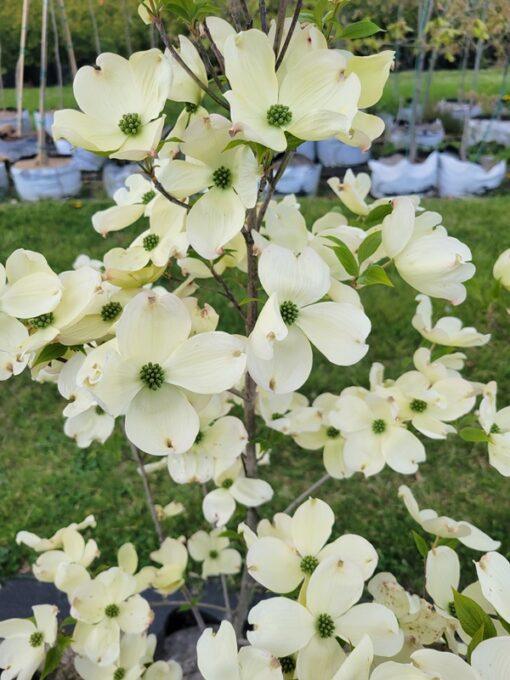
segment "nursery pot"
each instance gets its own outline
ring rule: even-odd
[[[350,146],[334,138],[329,139],[317,142],[317,153],[318,159],[325,167],[336,167],[341,166],[350,167],[366,163],[370,156],[369,152],[365,152],[356,147]]]
[[[106,192],[110,198],[113,198],[114,193],[119,189],[123,187],[126,179],[132,174],[141,172],[140,167],[134,163],[126,163],[122,164],[115,161],[107,161],[103,167],[102,176],[103,184]]]
[[[464,162],[452,154],[444,153],[440,155],[438,180],[439,184],[439,194],[443,197],[455,197],[482,194],[491,189],[498,188],[505,178],[507,165],[504,159],[492,165],[469,162]]]
[[[282,176],[276,186],[276,192],[280,194],[295,194],[316,195],[319,185],[322,168],[320,164],[315,164],[311,162],[303,156],[296,156],[293,161],[285,170]]]
[[[36,135],[32,134],[22,137],[8,137],[0,138],[0,158],[7,160],[12,164],[21,159],[30,157],[36,154],[37,150],[37,139]]]
[[[71,156],[73,153],[73,147],[67,140],[62,139],[52,140],[59,155],[64,156]],[[44,115],[44,128],[49,137],[53,138],[52,128],[54,116],[54,111],[47,111]],[[40,111],[34,111],[34,120],[37,129],[40,124]]]
[[[468,125],[469,144],[474,145],[480,142],[495,142],[507,147],[510,146],[510,119],[499,119],[483,118],[473,118],[469,120]]]
[[[471,106],[469,102],[461,101],[454,99],[445,99],[438,102],[435,109],[441,114],[446,114],[459,121],[463,121],[466,116],[473,117],[480,116],[482,112],[480,105],[473,103]]]
[[[9,184],[8,175],[6,166],[4,162],[0,162],[0,195],[4,195],[7,192]]]
[[[439,154],[435,150],[422,163],[411,163],[408,159],[398,155],[378,160],[369,161],[369,167],[372,172],[372,184],[371,193],[375,198],[394,195],[419,194],[429,191],[437,186],[437,181]]]
[[[89,151],[77,147],[74,151],[73,156],[74,162],[76,166],[80,171],[89,172],[97,172],[101,169],[105,162],[105,158]]]
[[[17,126],[17,113],[15,108],[8,108],[6,109],[0,110],[0,133],[7,131],[11,131],[16,132]],[[30,114],[28,110],[22,110],[22,120],[21,118],[22,125],[21,132],[24,134],[28,133],[32,131],[32,124]]]
[[[22,160],[12,166],[11,172],[16,191],[21,199],[27,201],[35,201],[43,199],[56,199],[77,195],[81,188],[81,177],[80,172],[73,160],[66,157],[54,157],[48,159],[47,165],[38,166],[35,159]]]
[[[422,123],[415,126],[416,141],[417,147],[429,150],[437,148],[444,139],[445,135],[444,127],[439,119],[432,123]],[[410,144],[410,129],[408,123],[398,124],[393,125],[389,132],[389,140],[398,148],[409,148]]]

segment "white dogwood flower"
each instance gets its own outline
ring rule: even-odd
[[[425,587],[428,593],[432,598],[436,607],[438,607],[444,613],[453,612],[452,605],[454,599],[453,590],[458,590],[460,581],[460,562],[457,553],[451,548],[445,545],[441,545],[431,549],[428,553],[426,558]]]
[[[345,560],[358,568],[363,580],[368,579],[374,572],[378,559],[376,551],[370,543],[361,537],[353,534],[346,534],[328,544],[334,521],[334,514],[330,507],[321,499],[311,498],[297,508],[292,518],[280,515],[274,517],[281,526],[283,520],[288,526],[288,533],[277,535],[260,534],[250,542],[246,561],[250,575],[267,589],[277,593],[289,593],[296,589],[303,581],[307,581],[321,562],[333,556],[340,560]],[[260,528],[264,533],[264,524]]]
[[[54,535],[49,538],[42,538],[32,532],[24,531],[18,532],[16,536],[16,544],[23,544],[40,553],[51,550],[57,550],[63,547],[63,537],[66,529],[75,529],[81,531],[89,527],[96,528],[96,521],[93,515],[88,515],[81,523],[72,523],[66,527],[59,529]]]
[[[356,112],[361,90],[359,78],[354,74],[345,76],[346,60],[338,51],[326,49],[315,50],[303,54],[301,59],[289,64],[280,82],[275,71],[275,58],[272,43],[266,35],[256,28],[227,37],[224,47],[225,70],[231,89],[225,95],[231,105],[231,115],[235,130],[241,132],[244,138],[264,145],[276,151],[284,151],[287,146],[286,132],[302,140],[318,140],[327,138],[342,132],[348,132]]]
[[[100,573],[96,578],[80,583],[70,594],[71,614],[78,622],[73,635],[73,648],[78,654],[87,656],[90,660],[102,666],[113,664],[119,658],[121,633],[138,634],[145,632],[153,619],[153,614],[146,600],[137,593],[137,580],[118,567],[113,567]]]
[[[204,90],[187,72],[167,49],[164,54],[170,61],[172,73],[172,80],[168,95],[168,98],[173,101],[183,102],[190,105],[198,106],[203,98],[204,94]],[[208,81],[206,69],[198,51],[189,38],[183,35],[178,36],[179,44],[178,53],[184,62],[204,85],[207,86]]]
[[[482,557],[479,562],[475,563],[478,577],[483,595],[505,621],[510,623],[510,563],[504,556],[494,551],[496,547]]]
[[[250,338],[248,353],[248,369],[254,380],[265,389],[277,393],[291,392],[299,388],[309,376],[312,366],[312,343],[333,364],[347,366],[360,361],[369,349],[365,341],[370,331],[370,321],[361,308],[349,303],[325,302],[320,301],[330,288],[330,276],[328,267],[314,250],[306,247],[298,257],[288,249],[272,244],[261,253],[258,269],[260,281],[269,298],[262,310]]]
[[[488,446],[489,460],[490,464],[501,474],[506,477],[510,477],[510,406],[497,411],[497,382],[491,381],[483,388],[483,397],[480,404],[479,411],[479,421],[486,434],[489,436]]]
[[[493,270],[493,275],[496,280],[499,281],[502,286],[507,289],[510,289],[510,248],[502,252],[498,257],[494,265]]]
[[[283,680],[282,670],[279,661],[267,651],[249,646],[244,646],[238,652],[236,635],[232,624],[223,619],[217,632],[208,627],[202,634],[197,643],[197,661],[200,672],[205,680],[260,680]]]
[[[382,225],[382,243],[386,255],[392,259],[402,279],[418,291],[432,297],[447,299],[456,306],[465,300],[466,292],[463,282],[473,277],[475,268],[471,261],[471,250],[457,239],[450,236],[441,224],[442,218],[438,213],[426,211],[415,217],[415,207],[411,197],[399,197],[393,201],[393,212],[384,218]]]
[[[61,300],[62,294],[62,283],[58,276],[52,271],[43,255],[30,250],[18,249],[8,256],[5,267],[0,263],[0,311],[13,317],[24,319],[36,318],[42,315],[51,314]]]
[[[155,202],[157,194],[151,181],[139,173],[134,173],[126,178],[124,186],[116,190],[112,197],[117,205],[97,212],[92,217],[92,223],[95,230],[104,237],[109,232],[121,230],[137,221],[141,216],[149,216],[151,209]]]
[[[144,680],[183,680],[183,673],[182,668],[179,663],[174,660],[167,661],[157,661],[148,667],[143,676]]]
[[[219,528],[208,532],[201,530],[193,534],[188,541],[188,550],[191,557],[198,562],[202,562],[202,578],[206,579],[211,576],[226,575],[230,575],[239,573],[242,561],[240,553],[236,550],[229,547],[229,541],[227,537],[222,536],[223,529]]]
[[[273,496],[273,490],[267,481],[245,476],[243,465],[239,458],[234,463],[215,476],[214,481],[218,488],[211,491],[205,495],[202,505],[203,514],[209,523],[216,527],[225,526],[235,511],[237,502],[246,507],[257,507],[270,501]]]
[[[420,509],[410,488],[404,485],[399,487],[399,496],[403,501],[410,515],[422,528],[425,531],[440,538],[457,539],[467,547],[474,550],[485,551],[496,550],[500,547],[501,543],[494,540],[475,526],[465,521],[457,521],[446,516],[440,516],[432,509]]]
[[[67,527],[63,530],[61,535],[62,543],[61,549],[48,550],[40,554],[33,566],[33,572],[35,577],[40,581],[54,583],[59,569],[60,565],[73,564],[77,564],[87,568],[99,555],[98,545],[94,539],[90,539],[86,542],[80,533],[76,529]]]
[[[333,191],[347,208],[352,212],[358,215],[367,216],[373,206],[368,205],[365,199],[367,198],[371,187],[371,177],[366,173],[357,173],[356,176],[350,168],[345,173],[344,177],[342,181],[337,177],[328,179],[328,184]]]
[[[85,66],[79,69],[73,83],[74,96],[81,111],[67,109],[55,112],[52,131],[55,140],[65,139],[75,146],[94,152],[108,153],[111,158],[140,161],[156,148],[160,140],[164,122],[162,111],[168,95],[171,82],[171,68],[168,60],[157,48],[131,54],[129,59],[110,53],[104,53],[98,56],[95,66]]]
[[[150,554],[151,559],[162,566],[154,571],[151,580],[152,586],[162,595],[167,596],[178,590],[183,585],[188,559],[188,552],[184,544],[179,540],[166,537],[158,550],[154,551]]]
[[[17,678],[21,680],[31,680],[44,661],[49,648],[55,644],[57,633],[57,616],[58,610],[55,606],[42,604],[32,607],[34,620],[14,618],[0,621],[0,636],[3,640],[0,644],[0,668],[4,669],[1,675],[3,680],[13,680]]]
[[[180,199],[208,190],[196,200],[189,212],[186,224],[186,230],[190,244],[198,254],[207,259],[215,259],[222,254],[222,248],[242,229],[247,208],[252,208],[256,203],[259,179],[257,162],[251,149],[245,144],[230,149],[226,149],[231,139],[229,132],[231,124],[229,120],[217,114],[194,119],[183,134],[182,151],[186,155],[186,160],[171,160],[160,173],[160,181],[169,192]]]
[[[338,401],[336,410],[331,412],[330,421],[342,434],[345,439],[343,454],[345,463],[348,469],[360,471],[367,477],[376,474],[382,470],[386,464],[400,474],[413,474],[418,468],[418,464],[426,460],[425,450],[420,440],[399,421],[395,402],[372,393],[354,393],[347,388],[341,395]]]
[[[456,317],[449,316],[440,318],[434,326],[432,322],[432,304],[430,298],[425,295],[420,294],[415,298],[418,302],[416,312],[412,320],[413,327],[426,339],[431,343],[446,346],[465,348],[486,345],[490,340],[491,334],[482,334],[472,327],[463,327],[461,320]]]
[[[15,318],[0,311],[0,381],[9,379],[12,376],[19,375],[25,368],[28,362],[29,357],[20,353],[20,346],[28,339],[28,331],[25,325]]]
[[[183,389],[204,395],[219,392],[231,388],[242,375],[245,363],[242,341],[222,332],[201,333],[188,339],[191,328],[191,320],[183,302],[170,292],[142,291],[127,304],[117,326],[117,348],[94,350],[87,358],[93,364],[95,351],[104,357],[101,380],[93,383],[88,376],[84,383],[101,405],[113,416],[126,414],[126,435],[136,446],[153,455],[166,455],[170,453],[182,453],[190,449],[199,431],[199,418]]]
[[[336,639],[338,637],[352,645],[357,645],[366,634],[371,638],[377,656],[393,656],[402,648],[404,634],[400,631],[395,615],[384,606],[374,603],[356,604],[362,595],[364,583],[363,575],[355,563],[332,556],[320,563],[311,576],[306,589],[306,598],[303,604],[284,597],[275,597],[262,601],[250,610],[248,620],[252,627],[246,635],[252,645],[266,650],[281,658],[298,652],[296,664],[298,676],[307,680],[319,677],[331,677],[345,659],[345,654]]]
[[[74,662],[75,668],[83,680],[115,680],[119,678],[123,680],[138,680],[144,673],[147,657],[152,658],[152,648],[155,644],[154,636],[147,636],[143,634],[126,634],[121,638],[119,658],[114,663],[104,666],[97,664],[85,657],[76,656]]]

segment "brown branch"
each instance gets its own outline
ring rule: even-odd
[[[283,46],[278,56],[276,61],[275,68],[277,70],[281,64],[290,44],[293,35],[296,27],[301,9],[303,4],[302,0],[297,0],[295,7],[294,12],[289,29],[285,38]]]
[[[240,304],[232,291],[221,275],[216,272],[212,264],[205,263],[211,273],[216,281],[223,289],[225,297],[232,302],[232,303],[243,319],[245,319],[245,315],[243,310]]]
[[[293,155],[294,151],[286,151],[282,159],[277,171],[272,179],[269,183],[269,187],[261,207],[259,210],[254,227],[257,232],[260,228],[263,220],[271,200],[276,190],[277,185],[289,163]]]
[[[211,48],[214,54],[218,64],[223,74],[225,71],[224,59],[215,42],[213,38],[205,21],[202,26],[206,36],[209,40],[211,44]]]
[[[259,0],[259,9],[261,28],[262,31],[267,34],[268,30],[267,19],[267,9],[265,0]]]
[[[213,79],[219,91],[223,92],[222,84],[217,75],[211,61],[208,53],[206,49],[201,40],[200,36],[198,36],[192,41],[200,55],[202,59],[207,70]]]
[[[322,486],[326,482],[332,477],[328,474],[326,474],[309,487],[301,494],[291,503],[287,507],[283,512],[287,514],[296,508],[302,501],[306,500],[308,496]]]
[[[228,104],[223,97],[218,96],[207,84],[202,82],[200,79],[186,63],[182,58],[177,50],[170,42],[162,21],[160,17],[152,15],[153,23],[157,29],[165,46],[175,60],[183,69],[205,93],[219,105],[228,110],[230,110]]]
[[[277,56],[280,46],[285,21],[286,11],[288,0],[280,0],[279,4],[276,24],[276,28],[274,42],[274,51]]]
[[[150,173],[147,173],[152,181],[155,187],[166,199],[175,204],[188,210],[190,209],[190,205],[178,199],[167,191],[155,176],[154,172]]]

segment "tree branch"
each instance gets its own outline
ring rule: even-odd
[[[278,10],[276,25],[276,29],[274,41],[274,51],[277,56],[280,46],[285,21],[286,11],[288,0],[280,0]]]
[[[243,310],[237,299],[233,293],[230,288],[221,275],[216,272],[213,265],[206,263],[206,265],[216,281],[223,289],[225,295],[232,303],[244,321],[245,319],[245,315]]]
[[[205,21],[202,25],[203,30],[206,36],[209,40],[211,44],[211,48],[214,54],[218,64],[220,68],[223,73],[225,72],[225,66],[223,57],[216,44],[212,37],[212,36]]]
[[[278,169],[272,180],[268,182],[269,186],[263,203],[258,213],[254,227],[256,231],[260,230],[261,225],[270,202],[275,192],[278,183],[294,153],[293,151],[286,151],[282,159]]]
[[[155,176],[154,172],[149,175],[155,187],[166,199],[175,204],[188,210],[190,209],[190,205],[178,199],[169,193],[163,186]]]
[[[296,27],[301,9],[303,4],[302,0],[297,0],[295,7],[294,12],[289,29],[285,38],[283,46],[279,54],[278,54],[275,66],[275,70],[277,70],[281,64],[290,44],[293,35]]]
[[[261,30],[265,33],[267,34],[268,30],[267,19],[267,9],[265,0],[259,0],[259,10],[261,26]]]
[[[224,574],[221,574],[220,577],[223,594],[223,599],[224,597],[226,615],[228,620],[232,622],[232,612],[226,577]]]
[[[287,507],[283,512],[283,513],[287,514],[293,510],[312,493],[322,486],[326,482],[332,477],[327,473],[308,488],[290,504]]]

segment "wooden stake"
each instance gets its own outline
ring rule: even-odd
[[[101,46],[98,28],[93,4],[92,0],[88,0],[88,8],[91,21],[94,39],[96,51],[97,55],[101,54]]]
[[[39,116],[38,137],[37,144],[38,148],[37,159],[37,165],[42,166],[47,164],[46,134],[45,127],[45,101],[47,74],[47,39],[48,17],[48,8],[49,0],[42,0],[41,37],[40,66],[39,106]]]
[[[30,0],[23,0],[21,29],[20,40],[20,49],[19,56],[16,68],[16,90],[17,112],[17,118],[16,133],[19,138],[22,134],[23,97],[24,75],[24,65],[28,24],[29,8]]]
[[[59,6],[64,38],[68,55],[69,63],[73,80],[75,78],[77,71],[77,66],[72,38],[66,12],[64,0],[57,0]]]
[[[0,42],[0,106],[1,108],[5,108],[5,94],[2,73],[2,47]]]
[[[124,25],[125,38],[127,53],[127,57],[131,56],[132,52],[132,48],[130,28],[130,17],[127,5],[126,4],[126,0],[121,0],[121,9],[123,17]]]
[[[60,108],[64,108],[63,85],[63,78],[62,65],[60,55],[60,50],[58,30],[54,6],[54,1],[50,0],[49,11],[50,9],[50,17],[52,26],[54,54],[57,77],[57,81],[59,93],[59,102]]]

